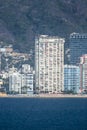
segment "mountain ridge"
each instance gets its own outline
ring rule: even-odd
[[[56,35],[62,37],[66,37],[64,38],[68,39],[70,33],[74,32],[78,32],[83,33],[87,32],[87,13],[86,15],[87,9],[87,1],[85,0],[84,1],[80,0],[76,1],[76,0],[35,0],[14,0],[16,1],[10,0],[0,0],[0,41],[4,41],[2,42],[6,45],[9,44],[13,44],[14,49],[18,49],[22,52],[28,52],[31,50],[29,49],[34,49],[34,44],[35,36],[39,34]],[[65,48],[68,48],[68,44],[66,42]]]

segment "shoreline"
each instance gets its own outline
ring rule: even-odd
[[[64,94],[37,94],[39,95],[33,94],[35,95],[0,95],[0,98],[87,98],[87,95],[78,95]]]

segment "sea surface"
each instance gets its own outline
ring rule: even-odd
[[[0,130],[87,130],[87,98],[0,98]]]

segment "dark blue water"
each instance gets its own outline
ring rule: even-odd
[[[53,98],[48,99],[42,98],[0,98],[0,130],[87,130],[87,98],[64,98],[66,99],[62,98],[52,99]]]

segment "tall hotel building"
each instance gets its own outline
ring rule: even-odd
[[[87,92],[87,54],[83,55],[80,57],[80,66],[81,76],[80,80],[81,78],[81,86],[80,84],[81,88],[82,91],[86,90]]]
[[[37,92],[42,93],[55,93],[60,92],[64,90],[64,68],[63,70],[64,66],[64,41],[65,43],[64,39],[54,36],[41,35],[37,37],[36,36],[35,43],[35,69],[36,73],[35,74],[36,88]]]
[[[72,33],[70,36],[70,64],[75,65],[79,63],[80,62],[80,58],[82,55],[87,53],[87,34],[82,33],[84,34],[74,33]]]

